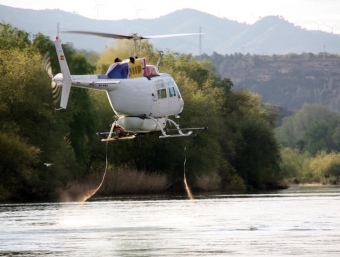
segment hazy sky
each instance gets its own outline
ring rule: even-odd
[[[136,0],[121,1],[113,0],[0,0],[0,4],[15,7],[31,9],[59,9],[80,14],[80,15],[95,19],[105,19],[114,20],[143,18],[150,19],[159,17],[180,9],[186,8],[190,8],[205,12],[219,17],[241,22],[252,24],[261,17],[272,15],[278,15],[295,24],[308,29],[317,29],[340,34],[340,0],[142,0],[144,1]]]

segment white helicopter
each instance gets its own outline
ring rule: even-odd
[[[71,88],[74,87],[106,91],[110,104],[118,119],[113,122],[109,132],[98,133],[106,137],[101,141],[109,141],[125,139],[133,139],[136,135],[145,134],[157,131],[161,133],[160,138],[191,136],[193,129],[207,129],[205,128],[199,128],[181,129],[178,124],[168,117],[173,116],[178,118],[183,110],[184,103],[177,85],[173,78],[168,74],[158,72],[158,63],[156,66],[147,64],[145,58],[138,58],[130,57],[129,59],[121,61],[116,59],[105,74],[95,75],[71,75],[68,67],[59,36],[57,36],[54,42],[61,70],[62,73],[52,76],[52,80],[58,87],[62,86],[60,109],[66,109]],[[67,33],[73,33],[93,35],[118,39],[128,39],[133,40],[135,55],[137,50],[137,40],[156,38],[191,35],[200,33],[162,35],[156,36],[142,36],[138,34],[124,35],[83,31],[67,31]],[[167,130],[167,123],[176,128]],[[167,134],[168,131],[175,131],[175,133]],[[185,134],[182,130],[191,130]]]

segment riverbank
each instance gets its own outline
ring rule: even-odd
[[[222,179],[217,173],[213,173],[201,176],[192,181],[187,181],[183,174],[183,181],[171,181],[167,175],[159,173],[149,173],[145,171],[138,171],[133,169],[115,168],[102,173],[93,174],[81,180],[73,181],[63,188],[57,188],[57,200],[62,202],[75,201],[83,202],[92,197],[123,195],[139,195],[162,194],[188,194],[188,192],[195,194],[216,192],[229,194],[238,193],[245,193],[263,191],[271,191],[287,189],[289,185],[285,183],[264,185],[260,188],[253,188],[246,185],[241,177],[236,174],[231,176],[228,183],[222,183]]]

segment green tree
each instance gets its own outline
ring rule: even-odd
[[[37,48],[29,44],[28,33],[2,33],[1,41],[6,35],[7,49],[0,49],[0,131],[0,152],[3,157],[0,166],[0,192],[3,200],[8,199],[16,200],[25,199],[35,200],[40,199],[46,199],[54,197],[56,187],[64,186],[69,181],[78,177],[83,173],[76,161],[72,148],[68,141],[69,129],[67,125],[70,121],[68,117],[56,111],[52,101],[52,95],[49,87],[50,79],[40,64],[42,57]],[[17,32],[16,29],[6,26],[7,31]],[[23,37],[20,40],[26,44],[17,42],[18,34]],[[44,163],[52,163],[51,167],[44,165]]]
[[[292,116],[283,119],[283,123],[282,126],[276,129],[276,135],[279,141],[290,147],[295,147],[298,141],[303,140],[305,136],[306,132],[314,123],[322,121],[328,122],[334,118],[334,114],[325,107],[320,105],[315,105],[305,104],[302,109]]]
[[[30,40],[29,39],[29,33],[26,32],[18,29],[9,24],[4,23],[0,23],[0,50],[18,49],[22,50],[30,46],[31,44]]]
[[[275,121],[275,117],[271,110],[262,107],[260,97],[247,91],[236,91],[229,95],[224,105],[226,124],[226,135],[233,143],[223,144],[229,146],[226,149],[227,159],[244,181],[254,189],[269,188],[276,187],[282,178],[279,167],[280,157],[278,145],[273,132],[273,128]]]

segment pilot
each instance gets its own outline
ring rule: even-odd
[[[116,59],[115,57],[114,63],[122,62],[122,60],[121,59],[117,57]]]

